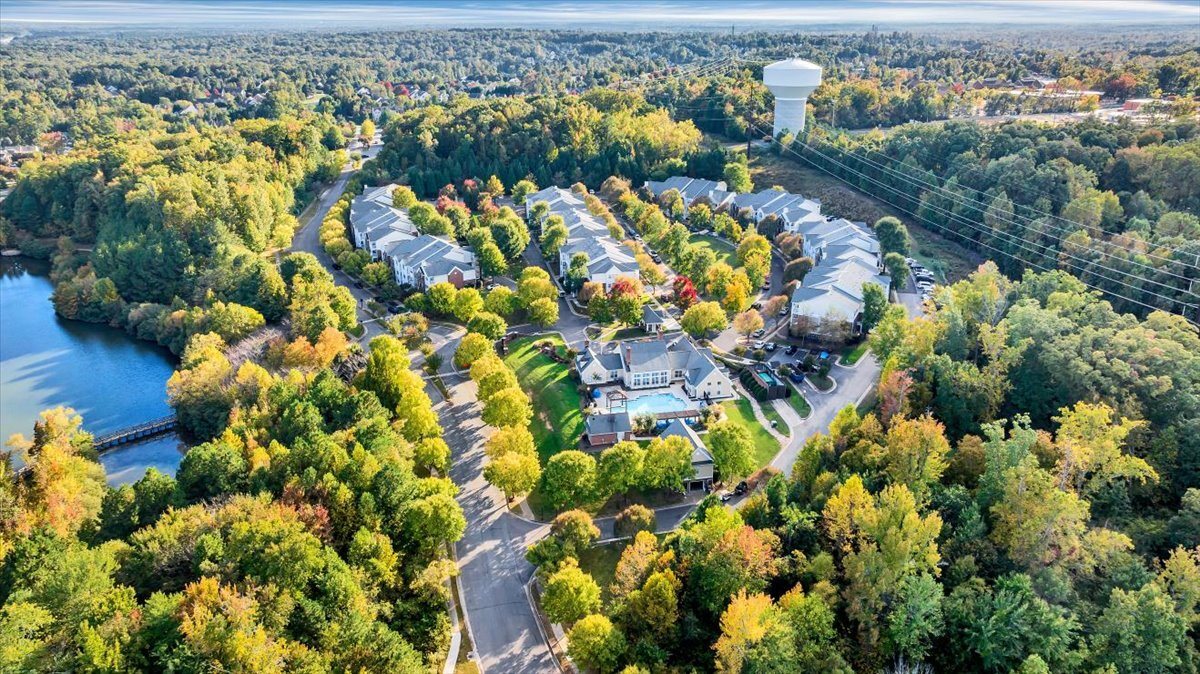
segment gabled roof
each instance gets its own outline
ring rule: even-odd
[[[626,369],[631,372],[649,372],[662,371],[671,369],[671,362],[667,354],[667,343],[659,338],[654,340],[636,341],[625,342],[620,350]]]
[[[713,457],[695,431],[680,418],[674,418],[666,427],[659,436],[663,438],[674,437],[684,437],[692,447],[691,464],[715,463]]]
[[[405,266],[416,269],[420,269],[430,276],[439,276],[444,275],[457,268],[463,271],[473,269],[475,260],[473,253],[443,238],[430,235],[421,235],[417,237],[392,244],[387,250],[387,254]]]
[[[726,183],[722,181],[715,181],[679,176],[673,176],[664,181],[647,181],[644,186],[653,194],[657,196],[671,189],[678,190],[684,203],[690,205],[696,198],[707,197],[716,204],[722,203],[731,193],[727,191]]]
[[[405,212],[392,206],[392,193],[396,186],[391,184],[368,189],[351,201],[350,218],[351,228],[358,234],[368,234],[374,239],[387,231],[399,231],[415,237],[418,231]]]

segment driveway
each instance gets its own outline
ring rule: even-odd
[[[473,382],[467,380],[451,385],[453,404],[441,403],[435,406],[452,452],[451,478],[460,490],[457,498],[468,524],[463,538],[456,544],[463,603],[477,658],[484,672],[541,674],[559,671],[543,637],[524,587],[534,574],[534,567],[523,558],[527,547],[546,535],[549,527],[524,520],[509,512],[502,494],[487,483],[483,476],[485,457],[482,445],[490,431],[481,421]]]

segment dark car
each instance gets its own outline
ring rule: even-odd
[[[355,281],[354,283],[354,287],[358,289],[362,289],[365,287],[362,281]]]
[[[793,382],[797,384],[804,382],[804,376],[802,372],[797,368],[789,374],[789,379]]]
[[[798,351],[799,347],[793,344],[788,346],[785,350],[785,353],[790,356],[795,354]]]
[[[394,314],[400,314],[403,310],[401,305],[397,303],[393,303],[388,305],[388,309],[389,313]]]
[[[743,480],[735,487],[734,492],[735,495],[742,495],[748,492],[749,486],[747,482]]]

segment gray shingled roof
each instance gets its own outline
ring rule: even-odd
[[[666,343],[662,340],[648,340],[644,341],[626,342],[623,346],[621,352],[627,368],[630,372],[645,372],[662,371],[671,369],[671,362],[668,356]]]
[[[714,463],[714,459],[696,432],[681,419],[677,418],[671,421],[659,436],[665,438],[678,436],[686,439],[693,448],[691,459],[691,464]]]
[[[627,412],[617,412],[592,415],[588,416],[584,423],[587,434],[593,435],[627,433],[632,430],[632,425]]]

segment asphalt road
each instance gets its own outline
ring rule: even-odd
[[[559,671],[543,637],[524,588],[534,573],[534,567],[523,558],[527,547],[546,535],[549,527],[527,521],[509,512],[502,494],[487,483],[483,476],[485,460],[483,446],[488,430],[481,421],[473,382],[467,380],[452,386],[453,404],[440,403],[436,406],[447,442],[452,450],[451,478],[460,490],[458,498],[467,522],[465,534],[456,545],[463,603],[478,662],[486,673],[539,674]]]
[[[313,254],[333,276],[336,284],[347,287],[359,303],[359,319],[366,330],[359,341],[365,344],[373,337],[386,333],[386,329],[363,310],[364,303],[374,297],[368,290],[355,288],[353,279],[340,270],[333,268],[333,261],[325,252],[320,244],[319,231],[321,223],[330,209],[342,195],[350,178],[358,171],[348,163],[336,181],[321,194],[317,201],[300,215],[300,227],[294,235],[291,252],[307,252]],[[383,146],[379,143],[362,152],[364,161],[374,157]]]

